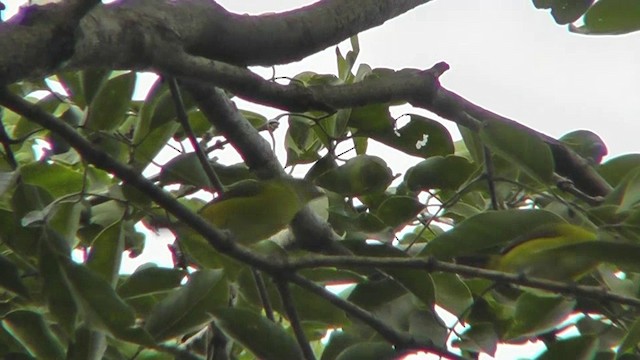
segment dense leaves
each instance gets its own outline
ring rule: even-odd
[[[295,192],[254,191],[283,182],[272,173],[254,172],[240,145],[217,129],[220,119],[206,117],[186,91],[182,99],[189,127],[177,122],[179,111],[165,79],[155,81],[144,101],[132,100],[137,72],[89,69],[11,85],[10,90],[71,127],[102,155],[89,159],[58,131],[44,130],[27,116],[4,109],[0,116],[7,135],[0,138],[0,357],[11,359],[171,359],[175,358],[300,359],[312,352],[320,359],[395,359],[408,345],[419,345],[476,359],[478,352],[493,356],[502,343],[522,344],[525,340],[543,340],[546,348],[540,359],[637,357],[640,338],[640,153],[605,159],[607,145],[595,134],[581,129],[562,136],[557,144],[581,159],[581,166],[612,187],[606,197],[582,193],[558,176],[549,141],[517,123],[478,119],[478,129],[460,127],[462,139],[455,142],[443,122],[418,114],[393,115],[399,102],[388,100],[337,109],[323,108],[277,115],[287,119],[284,131],[260,111],[237,110],[245,128],[262,132],[285,157],[285,170],[302,179],[294,182],[322,198],[309,202],[310,213],[299,213],[309,199]],[[571,24],[582,18],[584,25],[571,30],[587,34],[619,34],[640,30],[640,6],[633,0],[533,0],[535,7],[549,10],[557,24]],[[129,181],[97,164],[106,158],[131,166],[189,210],[247,245],[228,257],[235,247],[226,242],[214,249],[211,239],[189,227],[138,182]],[[292,86],[302,89],[348,85],[371,79],[383,80],[395,71],[357,63],[360,47],[356,36],[346,54],[336,47],[337,74],[302,72],[289,80]],[[326,253],[349,254],[339,261],[362,260],[363,264],[312,264],[300,269],[285,268],[289,262],[316,260],[315,248],[294,243],[295,237],[327,236],[285,228],[290,220],[304,223],[312,211],[338,235],[338,245]],[[168,229],[175,238],[171,248],[173,267],[145,264],[134,270],[122,268],[123,258],[159,248],[153,236],[147,238],[139,231],[143,225],[152,230]],[[512,283],[533,278],[562,281],[560,293],[543,286],[517,286]],[[194,135],[210,161],[203,164],[185,138]],[[234,197],[243,201],[232,210],[219,206]],[[58,83],[65,92],[54,93],[46,83]],[[409,159],[404,167],[388,149]],[[591,285],[592,297],[574,290]],[[406,335],[413,339],[408,343],[390,343]],[[568,327],[576,331],[569,337],[562,333]],[[268,195],[268,201],[259,202],[258,194]],[[312,288],[303,278],[325,289]],[[279,218],[270,225],[269,215]]]

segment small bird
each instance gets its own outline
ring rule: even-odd
[[[556,223],[538,227],[516,240],[501,252],[501,256],[495,258],[490,261],[489,267],[496,270],[507,272],[523,274],[528,276],[560,281],[571,281],[576,280],[593,270],[603,260],[589,254],[584,256],[576,251],[576,244],[598,240],[597,234],[582,227],[566,223]]]
[[[201,216],[220,229],[226,229],[232,232],[236,240],[246,246],[268,238],[286,227],[293,219],[296,214],[310,201],[323,195],[323,191],[311,183],[302,179],[286,178],[279,178],[261,181],[255,180],[243,180],[229,186],[223,194],[206,205],[199,212]]]
[[[601,163],[604,156],[608,155],[608,150],[603,140],[596,134],[588,130],[576,130],[562,136],[559,140],[566,144],[570,148],[579,155],[588,161],[590,165],[595,166]]]

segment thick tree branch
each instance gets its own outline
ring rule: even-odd
[[[19,15],[0,25],[0,49],[13,49],[0,54],[0,83],[11,83],[22,79],[47,75],[54,71],[102,67],[138,70],[155,66],[154,61],[160,58],[159,53],[166,54],[166,49],[181,49],[190,54],[241,65],[270,65],[287,63],[299,60],[397,16],[430,0],[365,0],[354,2],[335,0],[325,0],[304,8],[279,14],[256,16],[232,14],[213,1],[205,0],[172,1],[168,0],[127,0],[97,6],[82,17],[94,2],[85,2],[77,2],[24,7]],[[68,20],[76,15],[83,18],[78,25],[67,26]]]
[[[260,78],[248,70],[183,54],[179,57],[186,61],[182,65],[168,61],[163,62],[168,71],[184,77],[209,81],[217,86],[230,90],[240,97],[254,102],[294,112],[313,110],[329,111],[377,103],[406,101],[414,106],[428,110],[442,117],[472,130],[478,130],[484,123],[499,122],[520,129],[540,139],[549,145],[555,161],[557,172],[573,181],[576,187],[590,196],[603,196],[611,192],[611,187],[595,170],[589,163],[561,142],[512,120],[487,110],[442,87],[438,80],[439,76],[448,69],[447,63],[438,63],[428,70],[406,69],[394,72],[382,77],[374,77],[352,84],[335,86],[331,85],[304,87],[294,83],[283,85]]]
[[[590,298],[602,301],[608,301],[640,308],[640,300],[609,292],[600,287],[577,285],[535,278],[526,277],[519,274],[514,274],[462,265],[438,260],[432,257],[422,258],[388,258],[357,256],[329,256],[315,255],[296,259],[289,259],[286,265],[292,272],[306,268],[329,267],[356,267],[379,268],[403,268],[420,269],[430,272],[444,272],[467,276],[487,279],[499,283],[520,285],[535,288],[566,295]]]

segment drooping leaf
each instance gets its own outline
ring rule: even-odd
[[[518,299],[516,303],[515,313],[510,327],[505,334],[505,338],[511,339],[541,334],[552,329],[566,319],[567,316],[573,312],[576,301],[561,296],[551,295],[542,296],[528,292],[524,292]]]
[[[24,182],[28,184],[39,186],[51,193],[55,197],[59,197],[76,193],[82,190],[83,182],[83,175],[80,173],[68,167],[55,163],[35,162],[20,167],[20,173]]]
[[[217,308],[225,306],[228,301],[227,286],[222,270],[203,269],[192,274],[189,283],[177,290],[157,304],[147,318],[145,328],[157,341],[161,342],[199,329],[212,320],[212,315]]]
[[[220,308],[215,311],[215,322],[218,327],[224,331],[226,335],[233,339],[250,351],[258,358],[267,360],[290,359],[299,359],[303,358],[301,351],[295,339],[277,324],[258,314],[245,309],[227,308]]]
[[[469,351],[480,353],[485,353],[493,357],[495,354],[499,340],[500,340],[496,332],[492,323],[476,323],[462,333],[459,339],[453,342],[453,345],[459,348]]]
[[[405,126],[398,129],[385,132],[375,132],[371,134],[371,138],[411,155],[425,158],[438,155],[442,156],[452,154],[454,150],[453,143],[451,136],[448,131],[440,122],[414,114],[409,114],[410,120]]]
[[[2,326],[34,356],[38,359],[49,360],[61,360],[65,359],[65,352],[61,344],[45,321],[41,314],[28,310],[17,310],[4,315],[2,322]]]
[[[551,13],[557,23],[562,25],[574,22],[584,14],[594,1],[595,0],[532,0],[535,6],[540,9],[551,9]]]
[[[631,0],[600,0],[593,5],[587,12],[584,17],[584,26],[579,29],[581,33],[594,34],[624,34],[640,30],[640,5],[637,1]]]
[[[110,79],[99,89],[95,96],[91,101],[84,126],[89,129],[97,131],[101,130],[106,131],[112,131],[119,127],[125,120],[125,114],[129,107],[135,83],[136,76],[134,72],[129,72]]]
[[[420,162],[407,170],[404,180],[410,190],[416,191],[436,189],[457,190],[461,185],[465,183],[477,168],[466,159],[455,155],[445,156],[434,156]]]
[[[103,230],[96,238],[91,245],[91,249],[87,257],[86,266],[100,276],[114,287],[115,286],[120,268],[121,260],[124,249],[124,231],[122,222],[117,222]]]
[[[491,122],[485,124],[480,131],[480,137],[491,150],[508,160],[524,171],[533,178],[543,183],[547,183],[551,180],[554,169],[554,164],[552,154],[548,145],[539,138],[523,129],[512,125],[499,122]]]
[[[595,359],[598,348],[598,338],[594,336],[580,336],[561,340],[554,343],[542,354],[535,360],[553,360],[576,359]]]
[[[614,158],[605,162],[598,167],[598,172],[609,184],[615,187],[621,182],[624,177],[636,168],[640,167],[640,154],[626,154]]]
[[[29,292],[27,288],[21,279],[19,269],[16,264],[4,255],[0,254],[0,274],[3,274],[0,277],[0,287],[2,287],[26,298],[29,298]]]
[[[457,274],[441,273],[432,273],[431,276],[433,280],[435,290],[436,302],[439,306],[445,309],[458,317],[462,317],[470,308],[473,305],[474,301],[473,297],[469,289]]]
[[[397,354],[389,344],[384,342],[361,342],[348,347],[335,358],[337,360],[347,360],[351,359],[366,360],[389,360],[396,359]]]

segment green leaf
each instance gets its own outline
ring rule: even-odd
[[[516,166],[520,168],[533,178],[543,183],[550,183],[554,169],[554,163],[551,151],[548,145],[539,138],[526,130],[512,125],[499,122],[488,122],[480,130],[480,137],[491,150],[511,162]]]
[[[393,133],[393,120],[389,112],[389,104],[372,104],[367,106],[357,107],[352,109],[348,123],[348,126],[363,132],[367,135]]]
[[[347,348],[356,343],[358,343],[363,340],[358,336],[352,333],[341,330],[335,330],[330,333],[329,339],[322,353],[322,356],[320,360],[335,360],[339,354]]]
[[[66,360],[99,360],[104,359],[104,354],[107,348],[107,342],[105,333],[92,330],[83,326],[76,331],[75,336],[75,341],[70,344],[68,350],[68,355]]]
[[[157,293],[167,292],[179,286],[186,274],[185,270],[167,268],[163,268],[155,266],[152,266],[139,269],[129,276],[117,288],[117,292],[122,298],[129,299]]]
[[[22,179],[25,183],[41,187],[48,191],[52,195],[57,198],[67,195],[77,193],[82,190],[83,182],[83,175],[75,170],[57,163],[35,162],[19,167]]]
[[[0,274],[3,274],[0,277],[0,286],[26,298],[29,298],[29,293],[27,288],[24,284],[21,279],[19,268],[8,258],[1,254],[0,255]]]
[[[554,360],[577,359],[595,359],[598,348],[598,338],[594,336],[581,336],[560,340],[551,344],[546,352],[545,352],[535,359],[537,360]]]
[[[501,246],[514,239],[528,229],[532,229],[544,224],[565,223],[562,218],[550,212],[543,210],[508,210],[504,211],[490,211],[473,216],[465,220],[451,230],[440,235],[427,244],[422,254],[435,256],[444,259],[467,254],[475,254],[479,251]]]
[[[385,132],[375,132],[371,134],[371,138],[411,155],[425,158],[438,155],[448,155],[453,153],[454,148],[450,133],[440,122],[414,114],[409,114],[410,120],[405,126],[396,130],[392,130]]]
[[[611,185],[615,187],[619,185],[623,178],[635,169],[640,167],[640,154],[628,154],[616,157],[600,165],[597,170],[600,175]]]
[[[80,74],[82,91],[87,105],[91,104],[96,95],[97,95],[107,81],[112,71],[107,69],[90,69],[80,72]]]
[[[629,172],[617,186],[605,198],[604,204],[618,205],[616,212],[618,214],[630,210],[640,203],[640,168],[635,168],[633,171]]]
[[[312,120],[306,117],[295,115],[290,115],[288,120],[289,124],[285,139],[285,146],[287,153],[287,157],[286,166],[310,163],[318,160],[321,156],[317,153],[322,149],[323,144],[320,138],[314,129],[318,124]],[[317,114],[309,112],[302,115],[316,117]]]
[[[336,360],[349,360],[353,359],[362,360],[389,360],[396,359],[398,355],[390,344],[383,342],[362,342],[353,345],[341,352],[336,358]]]
[[[114,287],[115,287],[120,269],[121,260],[124,249],[124,231],[122,222],[116,222],[102,231],[93,242],[86,262],[86,266],[100,276]]]
[[[574,22],[582,16],[592,4],[594,0],[533,0],[535,6],[540,9],[547,8],[551,8],[551,13],[557,23],[562,25]]]
[[[457,190],[460,186],[466,182],[477,168],[465,158],[453,155],[444,157],[440,156],[434,156],[420,162],[406,171],[404,180],[410,190],[415,191],[436,189]]]
[[[494,358],[499,338],[494,328],[494,324],[490,323],[475,323],[461,334],[458,340],[454,341],[452,345],[464,350],[479,353],[485,353]]]
[[[94,130],[112,131],[118,128],[125,120],[125,113],[129,108],[134,88],[136,76],[134,72],[130,72],[110,79],[100,88],[91,102],[88,108],[86,120],[84,126],[89,129]]]
[[[3,317],[2,324],[3,328],[8,332],[25,347],[30,354],[38,359],[49,360],[61,360],[65,359],[65,353],[61,344],[44,320],[41,314],[27,310],[17,310],[7,314]]]
[[[590,34],[624,34],[640,30],[640,2],[633,0],[600,0],[593,5],[587,12],[584,17],[584,27],[580,28],[580,32]]]
[[[518,298],[512,322],[504,337],[510,339],[539,335],[552,329],[565,320],[567,316],[573,312],[576,302],[561,296],[549,295],[546,296],[525,292]]]
[[[72,290],[64,272],[61,262],[68,261],[65,257],[52,250],[52,246],[43,240],[40,244],[39,270],[43,278],[43,286],[42,291],[47,304],[49,312],[65,332],[70,335],[75,332],[78,315],[78,308],[74,299],[71,293]]]
[[[637,345],[640,341],[640,319],[636,319],[633,323],[629,328],[626,334],[620,343],[617,352],[618,356],[627,353],[634,353]]]
[[[84,96],[82,81],[82,75],[80,71],[68,71],[63,73],[55,74],[58,80],[64,89],[71,99],[77,106],[81,108],[85,108],[86,102]]]
[[[107,331],[116,336],[123,336],[129,333],[135,322],[135,315],[133,309],[129,306],[117,295],[108,282],[85,266],[69,262],[63,264],[66,276],[73,289],[72,294],[82,310],[86,321],[94,327],[103,330]]]
[[[160,182],[164,185],[168,185],[177,183],[182,184],[195,186],[202,189],[215,190],[209,180],[195,152],[178,155],[173,158],[162,167],[160,175]]]
[[[470,290],[464,282],[456,274],[442,273],[432,273],[431,276],[435,289],[436,303],[441,307],[458,317],[463,317],[464,314],[469,311],[470,307],[474,304],[474,300]]]
[[[384,160],[376,156],[360,155],[350,159],[343,165],[339,167],[328,171],[319,176],[316,181],[317,185],[346,196],[353,196],[383,192],[389,185],[393,179],[392,171],[386,164]]]
[[[157,341],[162,342],[187,333],[198,330],[212,320],[212,314],[216,308],[224,306],[228,303],[227,285],[222,270],[203,269],[192,274],[188,283],[168,296],[155,306],[146,321],[145,328]]]
[[[406,196],[390,196],[379,205],[375,211],[376,216],[386,225],[395,229],[402,227],[416,217],[425,207],[417,198]]]
[[[298,345],[294,338],[287,333],[284,329],[277,324],[258,314],[245,309],[225,308],[215,310],[215,323],[221,329],[230,337],[250,351],[258,358],[267,360],[292,359],[302,359],[303,357]]]

